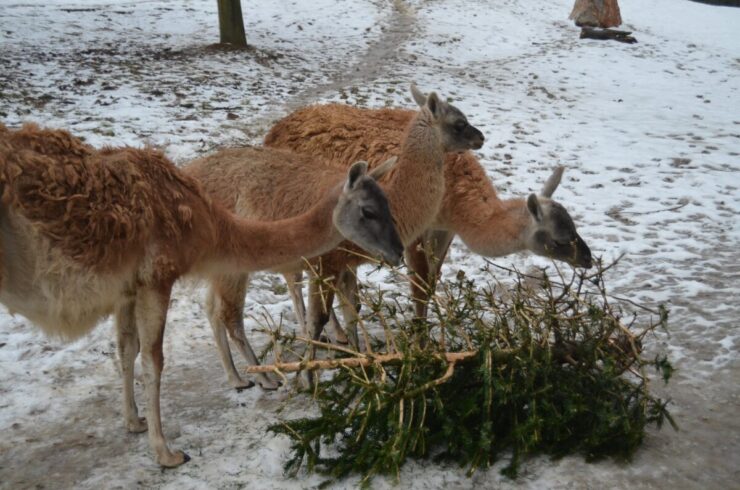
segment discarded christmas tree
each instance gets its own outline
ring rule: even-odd
[[[285,469],[295,473],[302,467],[337,479],[358,472],[366,485],[375,474],[397,475],[408,457],[452,461],[466,468],[469,474],[504,457],[509,461],[503,473],[513,477],[528,455],[543,453],[556,457],[579,452],[589,461],[608,456],[628,460],[644,438],[647,424],[674,423],[664,401],[649,392],[649,368],[654,368],[667,384],[673,368],[664,356],[643,354],[643,339],[658,328],[667,326],[667,311],[663,308],[644,312],[648,322],[638,328],[638,314],[628,315],[604,288],[604,268],[591,275],[578,274],[555,281],[545,275],[533,278],[511,270],[506,281],[493,281],[482,289],[460,273],[456,281],[441,284],[430,307],[430,320],[414,319],[383,293],[365,294],[361,328],[370,348],[363,353],[321,344],[340,356],[322,365],[336,367],[330,379],[318,383],[313,392],[321,414],[272,425],[269,430],[292,438],[292,452]],[[302,340],[273,331],[274,341],[284,349],[295,349]],[[386,339],[382,342],[369,336],[365,324],[382,325]],[[322,364],[302,363],[299,367],[313,369]],[[287,363],[261,369],[286,369]]]

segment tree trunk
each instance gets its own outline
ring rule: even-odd
[[[606,28],[619,26],[622,22],[620,11],[617,0],[577,0],[569,17],[575,21],[576,25],[583,27],[585,26]]]
[[[247,45],[240,0],[217,0],[218,8],[220,35],[220,43],[241,47],[246,47]]]

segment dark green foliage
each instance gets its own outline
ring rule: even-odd
[[[661,427],[665,419],[675,427],[663,401],[650,395],[645,367],[653,365],[667,383],[673,369],[665,356],[649,361],[641,356],[643,337],[659,326],[665,327],[667,312],[661,307],[655,319],[639,330],[634,327],[636,315],[627,326],[622,321],[622,310],[610,304],[601,271],[590,277],[576,275],[568,282],[554,283],[544,275],[533,282],[516,272],[513,284],[478,288],[462,275],[445,286],[429,309],[434,313],[428,322],[404,317],[397,307],[371,297],[364,303],[371,308],[364,321],[379,321],[390,326],[394,336],[385,342],[404,355],[399,363],[340,369],[315,389],[320,416],[288,421],[270,427],[271,431],[291,437],[293,453],[285,468],[295,473],[302,466],[338,478],[354,473],[362,473],[366,485],[374,474],[397,475],[408,457],[452,461],[466,468],[469,474],[503,457],[509,458],[504,473],[513,478],[526,457],[539,452],[557,457],[579,452],[589,461],[608,456],[627,460],[641,443],[648,423]],[[445,352],[477,351],[475,356],[450,366],[444,359]]]

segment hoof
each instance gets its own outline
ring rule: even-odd
[[[235,386],[236,391],[239,392],[249,389],[255,386],[254,382],[247,380],[249,381],[243,381],[241,385]]]
[[[135,421],[130,421],[126,423],[126,428],[128,432],[135,433],[142,433],[147,431],[148,429],[146,418],[142,417],[135,419]]]
[[[175,451],[177,452],[167,454],[163,457],[158,458],[158,461],[161,466],[165,468],[173,468],[181,465],[191,460],[190,456],[185,453],[181,451]]]
[[[260,380],[262,381],[258,381],[258,383],[262,389],[268,391],[272,391],[276,390],[283,385],[281,381],[265,380]]]

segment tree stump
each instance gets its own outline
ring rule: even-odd
[[[606,28],[619,26],[622,22],[620,11],[617,0],[576,0],[572,11],[569,18],[574,20],[577,26],[582,27],[597,27]]]

